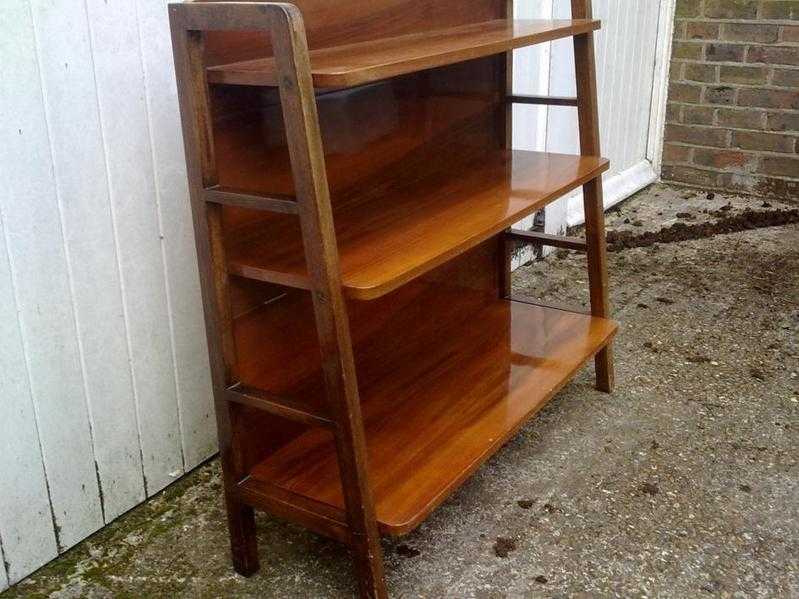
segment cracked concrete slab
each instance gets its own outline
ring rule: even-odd
[[[608,396],[593,390],[590,366],[419,529],[403,539],[384,541],[390,593],[397,597],[796,597],[799,591],[799,224],[791,224],[614,252],[609,256],[615,315],[622,325],[616,342],[617,392]],[[354,591],[346,548],[262,514],[257,521],[262,571],[246,580],[230,570],[218,464],[213,460],[5,593],[10,597],[351,597]],[[712,222],[715,212],[730,202],[727,212],[762,207],[762,200],[706,195],[655,185],[608,215],[610,229],[660,229],[688,211]],[[582,256],[560,252],[518,271],[513,282],[517,293],[579,306],[587,303],[587,282]]]

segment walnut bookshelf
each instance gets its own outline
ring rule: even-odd
[[[380,535],[402,535],[415,528],[593,357],[599,389],[613,390],[611,344],[617,326],[609,317],[601,177],[609,163],[600,157],[593,35],[600,23],[592,19],[590,0],[572,0],[573,19],[556,21],[514,20],[507,0],[297,0],[293,2],[189,2],[169,6],[192,208],[213,379],[233,563],[237,572],[249,576],[259,569],[253,509],[262,509],[350,545],[362,597],[386,597]],[[553,245],[587,252],[592,314],[573,312],[510,298],[510,253],[514,243]],[[512,49],[570,36],[574,38],[577,98],[514,96],[510,85]],[[579,116],[581,155],[526,152],[510,148],[511,108],[514,103],[576,106]],[[512,230],[511,225],[582,185],[588,233],[582,240]]]

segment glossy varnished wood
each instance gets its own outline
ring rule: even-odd
[[[432,159],[408,172],[399,172],[397,178],[365,193],[361,199],[334,214],[344,292],[348,297],[367,299],[378,297],[480,243],[606,170],[608,163],[602,158],[506,150],[497,150],[460,161],[454,158],[443,168]],[[242,230],[228,244],[228,267],[230,272],[240,276],[307,289],[309,284],[302,251],[298,223],[289,217],[280,217],[258,225],[251,230]]]
[[[378,301],[349,304],[363,409],[370,485],[374,493],[377,519],[384,534],[404,534],[413,528],[563,386],[582,364],[609,342],[617,327],[613,322],[584,315],[501,300],[493,294],[469,291],[456,287],[413,283]],[[308,309],[306,296],[299,294],[285,298],[286,304],[279,312],[269,311],[251,315],[246,325],[262,332],[268,339],[258,365],[251,364],[246,375],[251,384],[277,387],[299,397],[317,394],[321,384],[316,362],[305,357],[315,331],[301,329],[301,317],[287,336],[284,320],[275,317],[294,309],[299,317]],[[253,469],[250,477],[338,509],[343,509],[342,490],[330,434],[322,429],[313,429],[286,445]],[[284,374],[277,365],[303,363]]]
[[[387,597],[378,530],[397,535],[412,529],[549,399],[595,353],[600,388],[613,382],[608,348],[616,327],[609,319],[600,176],[608,164],[599,157],[593,41],[590,0],[572,0],[574,22],[513,22],[512,0],[294,0],[290,2],[201,2],[169,6],[217,411],[231,543],[236,571],[249,576],[259,567],[252,507],[265,510],[350,545],[361,597]],[[511,224],[581,184],[585,191],[592,316],[501,299],[510,292]],[[511,151],[511,109],[514,102],[575,105],[575,99],[513,96],[511,49],[570,35],[575,37],[582,158]],[[532,241],[583,247],[577,240],[535,237]]]
[[[311,71],[315,88],[336,88],[351,87],[422,70],[470,60],[519,48],[588,32],[599,28],[599,20],[509,20],[499,19],[491,21],[370,41],[313,50],[311,54]],[[208,79],[213,83],[265,86],[275,86],[277,82],[274,58],[268,57],[208,67]]]
[[[598,178],[585,183],[583,190],[589,283],[592,314],[606,318],[610,317],[607,265],[607,249],[604,218],[604,199],[602,178]],[[595,47],[593,33],[573,37],[576,83],[578,102],[578,116],[581,154],[600,155],[600,140],[597,86],[595,64]],[[597,388],[606,392],[612,392],[614,384],[614,375],[612,346],[608,345],[596,356],[595,363]],[[590,0],[571,0],[572,15],[577,18],[592,18],[592,8]]]

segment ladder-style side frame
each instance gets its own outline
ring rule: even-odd
[[[564,237],[508,229],[500,240],[500,263],[499,267],[500,293],[505,297],[511,297],[510,278],[510,266],[513,242],[566,248],[586,252],[588,268],[591,310],[593,316],[609,319],[611,315],[609,300],[607,265],[607,246],[605,228],[602,176],[583,184],[583,196],[585,219],[585,241]],[[577,98],[514,95],[512,87],[512,75],[508,76],[505,95],[508,106],[519,104],[562,106],[572,106],[577,107],[581,155],[601,156],[594,42],[594,32],[590,32],[573,36]],[[614,372],[612,343],[608,343],[595,357],[596,385],[599,390],[610,393],[614,386]],[[571,0],[572,19],[593,19],[592,0]],[[509,52],[508,72],[511,73],[513,52]],[[510,136],[506,141],[510,144]]]
[[[605,228],[602,177],[600,176],[583,185],[583,194],[591,310],[593,316],[610,319],[607,266],[607,248]],[[583,155],[601,155],[594,41],[593,33],[575,36],[573,40],[577,89],[580,148]],[[613,391],[614,377],[612,346],[609,342],[595,357],[596,382],[598,389],[609,393]],[[592,0],[571,0],[572,19],[583,19],[592,18]]]
[[[232,433],[231,410],[226,399],[234,382],[232,371],[235,361],[224,251],[221,232],[221,201],[257,203],[259,198],[238,198],[207,193],[218,189],[206,75],[203,61],[204,31],[225,30],[262,30],[270,35],[277,64],[279,87],[305,253],[311,280],[311,290],[330,415],[334,434],[347,514],[348,539],[351,546],[362,597],[386,597],[381,547],[366,466],[366,448],[348,319],[341,289],[338,254],[306,37],[301,13],[293,4],[273,3],[219,2],[169,5],[194,223],[210,354],[234,566],[242,575],[252,575],[258,567],[253,508],[242,501],[238,483],[245,477]],[[264,208],[286,211],[285,199],[265,198]]]

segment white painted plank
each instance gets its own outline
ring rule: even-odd
[[[0,179],[4,181],[5,189],[0,199],[17,302],[44,462],[60,547],[68,547],[100,527],[103,523],[88,418],[58,201],[54,183],[51,150],[36,58],[36,47],[29,6],[25,0],[5,0],[0,7],[4,29],[0,41],[0,53],[3,57],[4,80],[0,90],[0,104],[7,113],[0,115],[0,137],[6,142],[0,145]],[[70,140],[71,153],[83,141],[79,135]],[[43,549],[44,560],[49,550]]]
[[[651,161],[656,172],[660,174],[662,162],[664,127],[667,103],[669,68],[671,56],[671,44],[674,26],[674,15],[676,8],[676,0],[660,0],[659,5],[657,31],[655,49],[655,60],[653,80],[653,93],[649,118],[649,129],[648,144],[646,152],[647,158]]]
[[[50,133],[57,190],[61,205],[63,232],[70,275],[88,409],[92,430],[97,483],[100,487],[100,497],[108,506],[106,521],[133,506],[144,497],[128,350],[113,227],[109,205],[106,166],[98,112],[87,18],[84,5],[65,0],[32,0],[32,13],[37,36],[44,97]],[[80,152],[75,152],[75,144],[80,143]]]
[[[109,238],[103,241],[107,253],[118,260],[128,342],[138,414],[144,472],[148,493],[158,491],[183,473],[182,453],[164,272],[144,90],[143,72],[139,47],[135,3],[122,0],[88,0],[87,6],[99,117],[98,129],[102,132],[110,199]],[[140,477],[135,481],[132,475],[136,471],[131,463],[126,469],[136,487],[128,490],[112,515],[120,513],[142,498],[144,493]],[[124,408],[130,416],[127,420],[128,447],[132,448],[136,434],[134,404],[125,397]]]
[[[641,93],[641,80],[645,77],[651,79],[651,64],[646,62],[647,52],[642,43],[644,36],[650,33],[645,27],[646,17],[651,8],[651,4],[644,3],[637,11],[628,11],[627,18],[629,25],[626,38],[624,61],[625,67],[625,75],[623,87],[628,93],[625,99],[625,109],[626,119],[623,119],[620,128],[620,137],[623,141],[619,155],[625,169],[639,161],[641,157],[633,155],[638,141],[646,137],[646,129],[641,130],[638,126],[638,117],[642,106],[649,106],[649,96]]]
[[[649,122],[651,113],[658,108],[653,104],[654,98],[654,85],[658,47],[657,43],[660,9],[660,2],[647,4],[648,10],[643,25],[645,33],[643,39],[647,42],[641,44],[641,66],[642,72],[639,80],[638,95],[643,99],[638,104],[635,119],[635,130],[641,133],[631,151],[633,157],[646,156],[650,132]]]
[[[514,92],[520,94],[547,95],[549,88],[549,66],[550,44],[546,43],[514,51],[513,56]],[[548,106],[516,105],[513,111],[513,146],[520,149],[543,151],[546,143],[546,130]],[[520,19],[552,19],[552,0],[544,0],[537,3],[521,2],[517,1],[514,10],[514,17]]]
[[[0,570],[0,590],[10,582],[16,582],[43,563],[57,555],[57,547],[29,383],[7,249],[2,211],[0,211],[0,341],[0,447],[0,537],[3,555]]]
[[[9,586],[8,576],[7,576],[4,558],[4,554],[2,545],[2,541],[0,541],[0,593],[7,589]]]
[[[166,0],[140,0],[138,4],[141,47],[145,78],[146,95],[155,168],[156,186],[166,267],[168,296],[169,300],[185,465],[187,469],[197,465],[217,451],[217,444],[210,376],[193,233],[188,198],[188,192],[169,29],[167,18]]]

